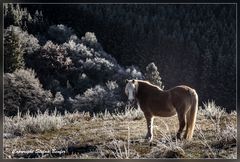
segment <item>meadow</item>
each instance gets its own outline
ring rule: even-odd
[[[109,113],[108,111],[91,115],[86,112],[78,112],[70,113],[66,112],[65,115],[58,114],[56,110],[52,115],[47,112],[32,116],[27,113],[24,115],[19,115],[12,117],[4,117],[4,158],[10,159],[15,158],[68,158],[93,159],[106,158],[129,159],[162,158],[184,158],[188,159],[211,158],[218,158],[235,159],[237,156],[237,148],[236,144],[237,136],[237,117],[236,110],[226,114],[225,110],[218,106],[213,102],[206,102],[204,106],[199,108],[193,139],[191,141],[179,140],[174,139],[178,126],[178,121],[176,116],[172,117],[162,118],[156,117],[154,120],[154,134],[153,141],[150,143],[144,139],[146,131],[146,123],[142,110],[127,106],[124,112]]]

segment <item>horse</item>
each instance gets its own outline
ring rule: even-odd
[[[193,136],[197,114],[198,108],[198,96],[195,90],[185,85],[180,85],[167,90],[163,90],[147,81],[141,80],[131,80],[126,80],[125,92],[128,98],[129,102],[133,103],[135,100],[143,112],[147,123],[147,133],[145,138],[151,142],[153,138],[153,117],[157,116],[160,117],[168,117],[175,116],[177,113],[179,123],[179,127],[178,131],[176,135],[177,139],[182,139],[182,133],[186,124],[186,130],[184,134],[183,138],[187,140],[191,140]]]

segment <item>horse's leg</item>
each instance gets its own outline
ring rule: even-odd
[[[192,110],[189,110],[186,114],[187,123],[186,126],[186,130],[184,134],[184,139],[188,138],[187,137],[188,132],[189,128],[189,124],[190,120],[189,121],[190,117],[190,111]]]
[[[145,139],[147,139],[151,142],[153,138],[153,130],[152,126],[153,122],[153,116],[150,114],[146,114],[145,112],[145,116],[147,123],[147,133]]]
[[[177,138],[180,139],[181,139],[181,135],[186,124],[186,113],[184,112],[179,112],[178,115],[179,124],[179,128],[177,134]]]

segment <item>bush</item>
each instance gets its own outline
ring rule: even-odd
[[[94,57],[96,58],[90,59],[86,59],[86,60],[83,64],[84,70],[90,77],[96,81],[96,83],[102,83],[108,80],[109,78],[110,80],[112,76],[115,72],[116,71],[115,66],[113,63],[108,60],[107,60],[104,58]]]
[[[13,73],[8,73],[4,74],[4,114],[7,116],[15,115],[19,112],[25,113],[29,110],[32,113],[36,113],[39,108],[40,111],[44,111],[47,109],[51,109],[52,105],[52,96],[51,92],[47,91],[44,90],[38,79],[37,79],[34,71],[30,69],[20,69],[18,70],[17,70]]]
[[[67,89],[67,81],[69,80],[71,73],[72,61],[70,57],[67,57],[67,53],[65,48],[59,45],[57,45],[50,41],[48,41],[39,51],[34,53],[35,54],[29,55],[26,59],[26,66],[30,68],[32,68],[36,71],[41,82],[46,89],[52,89],[50,90],[55,93],[60,90],[63,94],[66,87]],[[53,84],[53,82],[58,82],[58,84]]]
[[[72,103],[72,109],[75,110],[81,111],[98,112],[104,112],[106,109],[112,112],[114,110],[123,108],[124,104],[122,101],[122,95],[120,92],[120,90],[117,83],[112,81],[108,81],[105,86],[96,85],[94,88],[90,88],[85,91],[82,95],[78,95],[73,99],[70,98],[70,102]]]
[[[92,51],[83,44],[81,43],[76,43],[75,41],[71,40],[67,43],[64,43],[63,45],[67,50],[70,56],[71,55],[74,59],[75,60],[76,60],[88,58],[92,58],[93,56],[93,49]]]
[[[143,79],[144,78],[138,67],[134,66],[129,66],[131,67],[128,67],[125,71],[126,74],[124,75],[127,75],[128,78],[139,79]]]
[[[204,109],[199,112],[204,114],[206,118],[214,120],[219,120],[223,117],[222,116],[226,114],[226,110],[223,108],[215,104],[215,101],[210,101],[203,103],[203,105]]]
[[[102,87],[98,85],[93,88],[87,89],[84,93],[83,95],[78,95],[76,96],[74,101],[73,102],[73,108],[74,110],[85,111],[95,112],[95,110],[101,108],[99,107],[103,105],[103,96],[107,95],[106,94],[106,90]]]
[[[82,43],[91,48],[93,48],[98,51],[101,50],[102,50],[102,48],[100,44],[99,44],[97,39],[95,35],[95,33],[90,32],[86,32],[84,37],[81,38]]]

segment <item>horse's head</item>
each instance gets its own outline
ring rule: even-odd
[[[128,99],[131,103],[135,101],[136,94],[138,89],[138,85],[137,81],[133,80],[126,80],[126,83],[125,92],[128,97]]]

